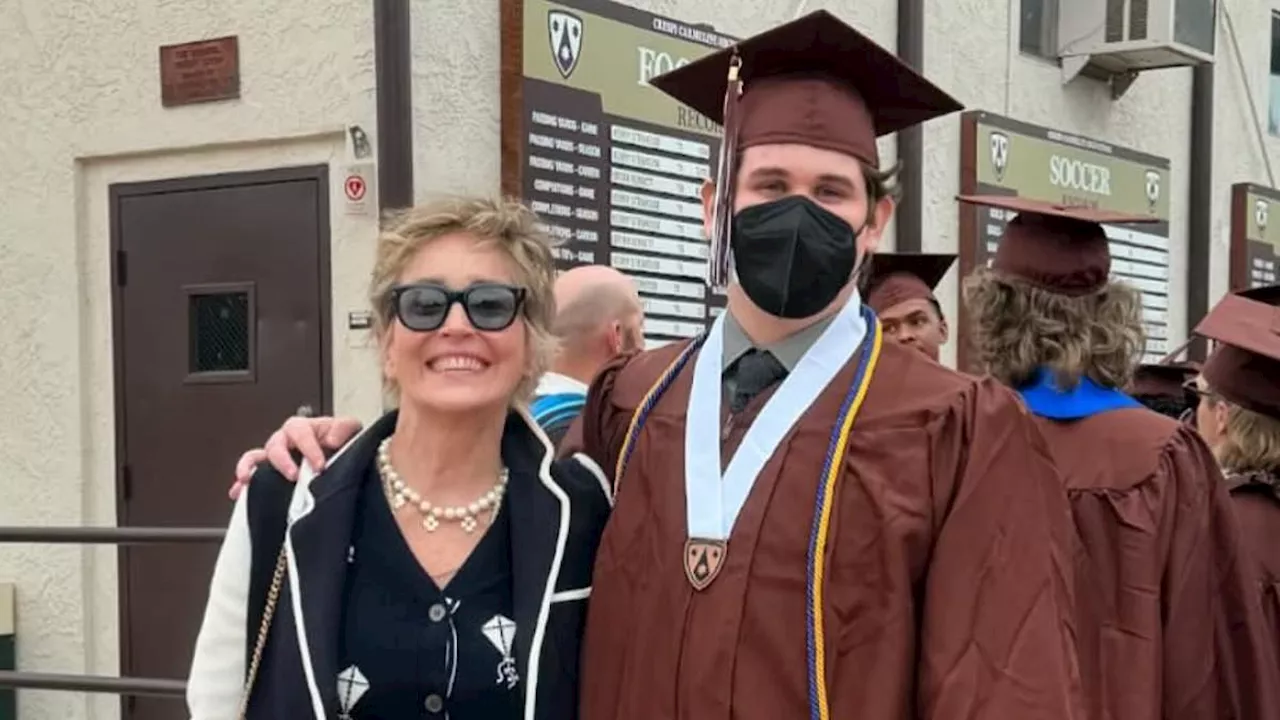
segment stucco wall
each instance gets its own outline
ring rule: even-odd
[[[1280,139],[1267,133],[1267,119],[1270,88],[1269,63],[1271,48],[1271,14],[1280,10],[1280,3],[1273,0],[1229,0],[1224,4],[1232,23],[1220,22],[1218,35],[1219,59],[1215,83],[1215,123],[1214,128],[1215,162],[1213,172],[1214,192],[1214,244],[1211,295],[1215,299],[1227,290],[1229,279],[1228,254],[1230,187],[1238,182],[1250,182],[1275,187],[1280,180],[1271,174],[1280,170]],[[1250,95],[1256,108],[1256,121],[1249,104]]]
[[[9,131],[0,142],[2,217],[0,225],[0,397],[10,419],[0,437],[0,524],[111,524],[115,519],[106,188],[110,183],[294,164],[343,161],[342,127],[352,123],[375,129],[371,3],[352,0],[188,3],[67,0],[59,3],[0,3],[0,115]],[[1190,70],[1168,70],[1144,74],[1122,100],[1111,101],[1105,88],[1087,79],[1062,87],[1056,66],[1017,53],[1017,0],[929,0],[926,72],[969,106],[1123,145],[1172,159],[1172,328],[1175,342],[1184,328]],[[494,192],[499,186],[499,69],[498,3],[415,0],[413,11],[416,186],[420,198],[439,192]],[[114,674],[117,670],[114,550],[0,545],[0,580],[18,582],[20,663],[23,669]],[[1269,184],[1243,86],[1246,78],[1265,114],[1271,1],[1225,0],[1234,18],[1246,73],[1237,66],[1230,36],[1221,28],[1215,128],[1213,295],[1225,291],[1229,185],[1246,180]],[[334,392],[338,411],[370,418],[378,409],[376,368],[367,350],[349,343],[344,326],[347,311],[360,308],[372,244],[372,220],[347,216],[333,203]],[[243,100],[166,111],[159,105],[156,46],[226,34],[241,36]],[[928,250],[955,251],[959,121],[949,117],[926,127],[925,245]],[[635,0],[637,6],[743,37],[796,14],[795,0]],[[23,692],[20,711],[25,720],[116,716],[116,700],[61,693]],[[896,21],[895,0],[806,2],[805,10],[827,7],[892,48]],[[940,290],[950,313],[955,314],[955,273]],[[881,148],[886,159],[893,158],[893,142]]]
[[[372,30],[369,3],[346,0],[227,0],[216,3],[137,2],[133,0],[69,0],[51,3],[0,2],[0,114],[7,130],[1,142],[0,304],[5,339],[0,342],[0,402],[8,419],[0,438],[0,524],[105,525],[114,524],[113,421],[107,189],[109,183],[333,161],[339,167],[344,158],[343,129],[350,122],[375,127]],[[117,674],[115,553],[107,548],[0,546],[0,580],[17,582],[19,665],[24,670]],[[230,34],[240,35],[243,100],[165,110],[160,104],[157,46]],[[345,321],[346,306],[360,297],[369,261],[372,221],[349,218],[336,202],[332,220],[335,321]],[[377,411],[376,368],[343,342],[335,342],[335,393],[338,409],[367,415]],[[26,720],[116,716],[117,700],[71,693],[21,692],[18,713]]]

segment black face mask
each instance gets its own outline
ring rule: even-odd
[[[749,298],[761,309],[777,317],[796,319],[814,316],[830,304],[850,280],[857,260],[856,233],[848,223],[805,197],[796,195],[745,208],[734,216],[731,240],[738,281]]]

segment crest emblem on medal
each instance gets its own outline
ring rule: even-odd
[[[564,10],[550,10],[547,15],[548,31],[550,46],[555,64],[562,77],[567,80],[576,68],[581,54],[584,26],[580,17]]]
[[[1006,171],[1008,167],[1010,146],[1010,137],[1003,132],[992,131],[989,138],[990,148],[990,157],[995,176],[998,181],[1003,182]]]
[[[695,590],[704,590],[717,577],[723,564],[727,547],[724,541],[691,538],[686,541],[685,550],[685,568],[687,578]]]

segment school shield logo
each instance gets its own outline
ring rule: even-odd
[[[1265,231],[1269,218],[1269,203],[1263,199],[1257,199],[1255,202],[1254,214],[1255,212],[1255,221],[1259,231]]]
[[[1009,163],[1010,137],[1002,132],[992,131],[990,135],[990,158],[997,181],[1002,182]]]
[[[555,64],[562,77],[567,80],[575,70],[580,57],[583,39],[583,23],[580,17],[562,10],[549,10],[548,15],[548,30],[550,45]]]
[[[1159,172],[1154,170],[1148,170],[1146,173],[1146,185],[1145,190],[1149,208],[1153,210],[1159,200],[1161,192],[1161,177]]]
[[[691,538],[686,541],[685,552],[685,566],[687,578],[695,590],[702,590],[711,584],[717,576],[723,564],[726,552],[726,545],[724,541]]]

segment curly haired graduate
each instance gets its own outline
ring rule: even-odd
[[[981,269],[965,281],[965,297],[972,325],[970,337],[987,371],[1017,390],[1038,421],[1066,487],[1082,546],[1077,567],[1078,647],[1089,718],[1279,718],[1271,672],[1274,660],[1222,474],[1210,449],[1192,427],[1151,411],[1118,389],[1127,386],[1144,345],[1139,294],[1111,277],[1110,243],[1101,224],[1135,224],[1148,218],[1006,197],[961,197],[964,201],[1018,212],[1008,224],[990,269]]]

